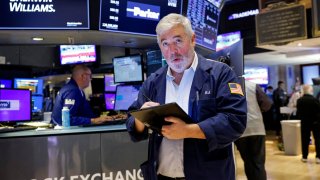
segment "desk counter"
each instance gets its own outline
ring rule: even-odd
[[[138,143],[132,143],[124,125],[111,125],[109,126],[79,127],[73,127],[69,129],[56,130],[52,129],[37,131],[33,130],[5,133],[0,133],[0,152],[1,156],[0,167],[0,176],[2,180],[59,180],[61,179],[66,180],[95,179],[93,180],[103,179],[114,180],[112,179],[136,180],[143,179],[139,166],[144,161],[147,159],[147,141],[143,141]]]

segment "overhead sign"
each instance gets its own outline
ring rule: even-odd
[[[272,10],[266,12],[260,13],[256,16],[256,33],[257,45],[275,44],[280,43],[285,43],[290,42],[296,40],[305,39],[307,38],[306,17],[306,11],[304,5],[295,5],[284,8]]]
[[[89,0],[1,0],[0,3],[0,29],[89,29]]]

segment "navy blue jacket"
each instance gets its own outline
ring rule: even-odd
[[[246,97],[238,94],[231,93],[228,83],[240,82],[230,67],[225,64],[219,62],[208,60],[198,55],[199,61],[192,84],[189,100],[189,116],[192,117],[193,121],[198,124],[206,136],[205,140],[192,138],[184,139],[184,172],[187,180],[216,180],[235,180],[235,169],[232,148],[232,142],[239,138],[244,131],[246,126]],[[138,109],[147,101],[142,94],[146,95],[153,101],[161,104],[165,104],[166,78],[167,66],[160,69],[149,77],[143,84],[140,90],[137,101],[136,100],[128,110]],[[129,117],[127,124],[128,131],[133,141],[139,141],[148,138],[148,131],[146,127],[144,133],[139,133],[135,132],[134,117]],[[155,166],[158,166],[158,161],[159,149],[162,137],[154,132],[152,133],[153,155],[151,161],[155,161]],[[197,91],[199,95],[199,100],[197,103],[196,94]]]
[[[62,87],[57,96],[55,102],[53,109],[52,116],[52,123],[62,125],[61,111],[64,106],[68,107],[70,111],[70,125],[73,126],[82,125],[91,123],[91,118],[92,118],[96,117],[92,111],[89,103],[86,99],[84,94],[80,89],[77,84],[72,78],[64,87]]]

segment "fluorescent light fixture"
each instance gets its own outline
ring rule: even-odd
[[[43,41],[45,39],[42,37],[33,37],[32,40],[35,41]]]

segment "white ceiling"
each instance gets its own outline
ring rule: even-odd
[[[313,39],[308,39],[296,41],[281,46],[271,45],[257,46],[260,48],[271,50],[271,52],[261,53],[255,54],[245,55],[245,65],[273,65],[286,64],[290,64],[294,65],[301,64],[320,63],[320,38],[311,38]]]

